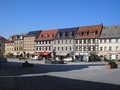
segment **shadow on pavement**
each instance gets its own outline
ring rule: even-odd
[[[19,77],[15,78],[15,81],[19,82],[16,85],[16,89],[14,90],[118,90],[120,89],[120,85],[117,85],[102,83],[89,81],[77,80],[65,78],[56,77],[52,76],[44,75],[43,76],[27,77]]]
[[[22,65],[22,63],[14,62],[9,62],[7,63],[2,65],[2,68],[4,68],[10,72],[11,76],[15,76],[27,74],[38,74],[52,72],[61,72],[74,70],[78,70],[88,68],[90,66],[103,66],[103,64],[88,64],[82,65],[84,64],[80,65],[82,64],[78,65],[80,64],[74,65],[64,65],[66,64],[62,65],[56,65],[42,64],[35,64],[34,67],[27,68],[23,68]]]

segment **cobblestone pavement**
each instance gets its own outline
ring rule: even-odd
[[[2,64],[2,70],[0,70],[0,90],[119,90],[120,88],[120,77],[119,79],[120,73],[120,63],[118,63],[119,65],[118,69],[106,69],[105,66],[106,62],[96,62],[90,63],[84,62],[78,63],[68,62],[67,64],[57,65],[44,64],[44,62],[42,61],[27,61],[30,63],[34,63],[34,67],[30,68],[25,68],[21,67],[24,61],[14,60],[8,60],[9,62],[5,64]]]

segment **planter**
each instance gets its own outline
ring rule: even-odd
[[[111,69],[118,68],[118,66],[115,61],[108,61],[108,64],[106,64],[106,68]]]
[[[106,68],[111,69],[118,68],[118,65],[116,64],[106,64]]]

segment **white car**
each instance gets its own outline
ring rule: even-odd
[[[72,58],[64,58],[63,60],[67,62],[71,62],[72,60]]]
[[[32,60],[38,60],[40,58],[37,56],[35,56],[30,59]]]

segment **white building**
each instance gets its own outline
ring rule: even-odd
[[[100,36],[99,43],[99,55],[104,57],[105,58],[109,59],[110,60],[115,59],[116,60],[120,59],[120,25],[116,25],[114,26],[104,26],[102,30],[102,32]]]

